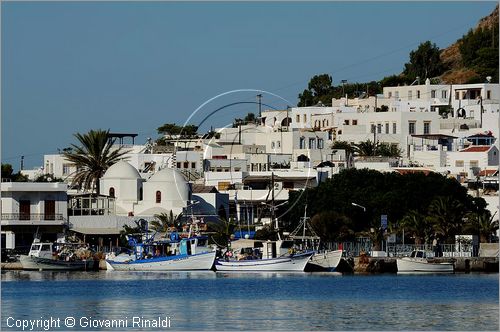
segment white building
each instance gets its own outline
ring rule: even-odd
[[[43,240],[55,240],[58,233],[61,233],[68,221],[67,216],[67,185],[63,183],[40,183],[18,182],[1,182],[1,217],[2,237],[6,236],[6,240],[17,247],[30,246],[37,231],[41,234]]]

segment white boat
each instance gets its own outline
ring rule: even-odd
[[[141,243],[135,243],[133,252],[128,254],[109,255],[106,260],[108,269],[120,271],[181,271],[204,270],[210,270],[213,266],[216,254],[216,250],[210,250],[207,246],[208,238],[205,236],[194,236],[189,238],[179,239],[174,237],[169,240]]]
[[[313,252],[305,253],[281,257],[266,259],[231,260],[216,260],[215,267],[217,271],[250,272],[303,272],[307,263],[313,254]]]
[[[287,248],[282,248],[280,240],[276,241],[263,241],[243,239],[232,242],[231,250],[222,258],[215,261],[215,269],[219,271],[248,272],[303,272],[308,261],[314,253],[313,251],[296,254],[289,253]]]
[[[437,262],[427,258],[426,252],[422,250],[417,250],[413,251],[409,257],[397,258],[397,265],[398,273],[419,273],[423,272],[430,273],[454,273],[454,264],[451,262]]]
[[[42,243],[35,240],[31,246],[28,255],[20,255],[20,262],[24,270],[92,270],[98,262],[93,259],[90,251],[81,244],[63,243]]]
[[[317,252],[313,255],[308,263],[311,267],[329,270],[335,270],[338,265],[342,257],[343,251],[341,250],[327,250],[322,252]]]
[[[321,240],[310,224],[310,219],[307,215],[307,207],[306,205],[304,216],[300,218],[300,222],[294,231],[290,233],[289,238],[292,243],[284,245],[292,248],[298,246],[303,251],[312,250],[315,252],[307,264],[307,271],[326,270],[332,271],[336,269],[342,257],[343,251],[341,250],[319,250]]]

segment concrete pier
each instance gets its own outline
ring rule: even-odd
[[[498,258],[490,257],[457,257],[455,258],[435,258],[436,261],[447,262],[453,262],[455,266],[455,272],[462,273],[479,272],[499,273],[499,262]],[[360,256],[353,259],[354,265],[351,272],[358,273],[397,273],[397,269],[396,258],[392,257],[377,258],[375,257],[366,257]],[[342,270],[338,272],[350,272],[345,269],[344,263],[338,265]]]

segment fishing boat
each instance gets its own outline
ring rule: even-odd
[[[30,248],[28,255],[20,255],[20,262],[24,270],[91,270],[98,265],[97,261],[94,261],[93,254],[85,244],[79,243],[43,243],[36,239],[35,239]]]
[[[226,251],[223,258],[217,259],[215,263],[215,268],[217,271],[248,272],[303,272],[309,259],[315,252],[294,253],[281,246],[281,240],[275,241],[263,241],[244,239],[232,242],[231,246],[231,250]]]
[[[287,246],[290,247],[292,246],[297,247],[302,251],[313,250],[314,254],[308,262],[306,269],[308,271],[325,270],[330,271],[334,271],[338,265],[343,255],[343,250],[321,250],[320,247],[321,240],[310,224],[310,219],[307,215],[307,206],[306,204],[304,215],[300,220],[299,224],[293,232],[288,237],[293,244]]]
[[[411,252],[410,257],[397,258],[397,265],[398,273],[419,273],[423,272],[428,273],[454,273],[454,264],[451,262],[439,262],[429,258],[424,250],[415,250]]]
[[[156,232],[152,233],[148,233],[146,221],[144,232],[141,232],[139,238],[132,236],[127,236],[129,244],[133,249],[127,253],[113,254],[107,255],[106,260],[106,265],[109,270],[127,271],[178,271],[209,270],[213,267],[216,255],[216,251],[212,248],[208,248],[208,237],[204,236],[192,231],[191,226],[188,234],[185,238],[181,237],[177,232],[170,233],[169,238],[165,238],[155,239]]]

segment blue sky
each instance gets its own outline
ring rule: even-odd
[[[49,2],[45,3],[21,2],[1,3],[2,163],[10,163],[18,170],[21,156],[25,155],[25,168],[42,166],[44,154],[55,153],[75,142],[73,134],[99,128],[139,134],[136,142],[143,143],[147,137],[157,138],[156,128],[167,122],[184,123],[192,112],[209,99],[222,93],[237,89],[259,89],[279,95],[282,100],[264,92],[263,102],[278,108],[296,104],[298,96],[313,75],[324,73],[332,75],[335,86],[343,79],[353,82],[365,82],[401,72],[410,52],[422,42],[429,39],[443,49],[459,38],[494,9],[496,2],[448,2],[356,2],[276,3],[248,2],[243,3],[111,2]],[[197,124],[210,112],[228,103],[243,101],[255,101],[255,91],[228,94],[212,101],[200,109],[189,123]],[[202,128],[228,125],[232,119],[257,110],[257,105],[243,104],[227,108],[210,117]]]

